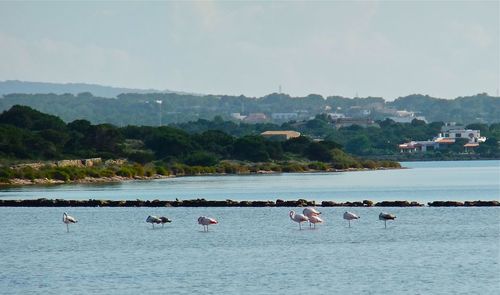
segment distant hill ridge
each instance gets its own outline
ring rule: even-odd
[[[116,98],[119,94],[128,93],[148,94],[149,93],[169,93],[188,94],[183,92],[167,90],[147,89],[142,89],[106,86],[96,84],[78,83],[60,83],[40,82],[36,82],[13,80],[8,80],[6,81],[0,81],[0,95],[12,94],[15,93],[38,94],[46,94],[50,93],[59,94],[63,94],[68,93],[76,95],[80,93],[89,92],[98,97],[112,98]]]
[[[246,115],[255,114],[265,122],[284,123],[280,116],[293,116],[285,120],[306,120],[318,114],[329,114],[333,116],[382,120],[389,118],[396,120],[404,115],[410,118],[409,122],[414,118],[425,118],[429,122],[456,122],[464,124],[477,123],[490,124],[500,122],[500,97],[491,96],[486,93],[449,99],[436,98],[426,95],[414,94],[398,98],[393,101],[386,101],[381,97],[350,98],[337,96],[324,97],[320,95],[312,94],[302,97],[294,97],[281,93],[274,93],[261,97],[217,95],[204,95],[153,90],[139,90],[127,88],[117,88],[86,84],[59,84],[32,82],[6,81],[0,83],[0,112],[8,109],[14,105],[25,105],[41,111],[61,117],[66,123],[78,119],[85,119],[95,123],[111,123],[119,126],[132,125],[140,125],[157,126],[157,125],[209,119],[219,116],[224,120],[236,120],[240,114]]]

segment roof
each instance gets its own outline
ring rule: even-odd
[[[288,137],[298,137],[300,136],[300,132],[295,131],[291,131],[287,130],[289,131],[266,131],[261,133],[261,135],[268,136],[280,135],[284,135]]]
[[[455,143],[455,139],[449,138],[440,138],[436,140],[437,143],[444,144],[451,144]]]
[[[480,145],[477,143],[468,143],[463,146],[465,147],[477,147]]]

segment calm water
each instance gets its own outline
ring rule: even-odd
[[[497,294],[500,287],[499,251],[500,247],[500,208],[387,208],[387,211],[397,214],[398,218],[384,229],[383,222],[377,220],[379,208],[357,208],[353,210],[362,216],[349,229],[340,217],[345,208],[321,208],[326,223],[314,230],[306,229],[299,231],[297,225],[288,219],[288,208],[0,208],[0,294],[287,294],[291,293],[328,294]],[[174,220],[171,224],[154,230],[144,221],[148,214],[166,215]],[[205,234],[196,222],[197,216],[206,215],[217,217],[220,223]],[[64,209],[81,221],[71,226],[69,234],[61,220]]]
[[[238,200],[265,200],[306,198],[312,200],[329,200],[348,201],[370,199],[375,201],[386,200],[412,200],[424,202],[436,200],[485,200],[500,199],[500,161],[414,162],[401,163],[411,169],[333,173],[283,174],[267,175],[183,177],[151,181],[133,181],[116,184],[83,185],[30,186],[0,190],[0,198],[22,199],[31,198],[100,199],[180,199],[205,198],[211,200],[233,199]]]
[[[385,208],[399,217],[385,229],[378,219],[380,208],[350,208],[362,217],[349,229],[341,217],[346,208],[320,208],[326,222],[315,230],[300,230],[288,217],[288,208],[0,208],[0,294],[284,294],[304,292],[312,294],[496,294],[500,288],[500,208]],[[122,199],[165,199],[203,197],[210,199],[294,199],[298,198],[339,200],[368,199],[447,200],[499,199],[500,161],[472,162],[404,163],[412,169],[400,170],[321,174],[298,174],[242,176],[189,177],[146,182],[131,182],[120,184],[9,188],[0,192],[1,198],[37,198],[41,197],[79,199],[97,198]],[[169,216],[174,222],[154,230],[144,221],[149,214]],[[205,234],[195,220],[201,215],[214,216],[220,221]],[[68,234],[61,220],[63,210],[80,219]]]

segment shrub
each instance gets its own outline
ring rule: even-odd
[[[65,181],[66,182],[70,180],[70,176],[67,172],[60,170],[54,170],[49,173],[49,178],[59,180]]]
[[[326,164],[322,162],[313,162],[308,164],[308,168],[310,169],[322,171],[326,171],[328,168],[327,164]]]
[[[170,175],[170,172],[165,168],[161,166],[157,166],[156,168],[155,166],[156,173],[160,175]]]

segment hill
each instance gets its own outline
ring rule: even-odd
[[[6,81],[0,81],[0,95],[12,94],[15,93],[38,94],[47,94],[51,93],[58,94],[62,94],[69,93],[75,95],[87,92],[100,97],[111,98],[116,98],[119,94],[126,93],[139,93],[143,94],[150,93],[174,93],[175,91],[166,90],[146,89],[127,88],[119,87],[105,86],[96,84],[76,83],[59,83],[35,82],[12,80],[8,80]]]
[[[161,124],[178,123],[204,119],[211,119],[218,116],[226,120],[241,120],[248,123],[266,122],[279,124],[290,121],[305,121],[318,114],[327,114],[332,116],[378,120],[389,118],[397,122],[408,123],[416,118],[430,122],[455,122],[465,124],[479,123],[490,124],[500,122],[500,97],[489,96],[485,93],[448,100],[423,95],[413,94],[389,102],[380,97],[351,98],[335,96],[324,97],[320,95],[312,94],[302,97],[293,97],[286,94],[273,93],[262,97],[231,96],[221,95],[202,95],[164,91],[118,88],[86,84],[58,84],[31,82],[5,81],[0,84],[0,111],[6,110],[17,104],[29,106],[43,112],[58,116],[67,122],[77,119],[85,119],[95,123],[111,123],[119,126],[132,125],[141,125],[156,126]]]

